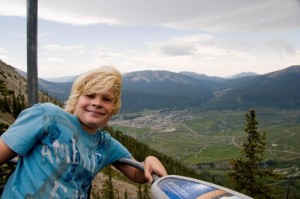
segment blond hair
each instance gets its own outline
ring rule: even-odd
[[[121,101],[120,97],[121,93],[122,77],[120,72],[115,68],[111,66],[104,66],[87,72],[80,75],[73,84],[70,95],[68,99],[65,104],[65,110],[70,113],[73,114],[75,110],[78,100],[81,95],[87,95],[95,93],[103,93],[114,87],[115,90],[114,103],[113,115],[117,114],[121,107]]]

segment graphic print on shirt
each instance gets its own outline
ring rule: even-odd
[[[50,198],[59,198],[60,193],[67,193],[77,198],[85,198],[87,191],[94,176],[99,170],[102,165],[103,158],[102,155],[105,147],[105,143],[99,144],[93,149],[83,143],[83,139],[78,142],[79,138],[76,133],[72,136],[65,136],[62,132],[66,133],[55,125],[49,128],[49,133],[43,141],[40,152],[44,161],[49,162],[53,167],[53,172],[49,178],[44,183],[39,189],[37,193],[33,196],[27,196],[30,198],[39,198],[40,196],[45,197],[45,193]]]

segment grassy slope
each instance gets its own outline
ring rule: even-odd
[[[171,132],[162,132],[163,129],[151,129],[151,126],[131,127],[118,124],[113,127],[134,136],[152,147],[186,163],[196,164],[231,159],[237,157],[240,153],[240,147],[245,137],[244,128],[244,116],[245,112],[239,111],[208,111],[206,112],[189,112],[193,115],[193,119],[174,123],[168,128],[176,128]],[[277,160],[285,160],[289,159],[300,158],[300,146],[298,142],[300,138],[300,111],[293,111],[263,110],[261,111],[257,110],[257,116],[259,131],[265,131],[267,136],[267,148],[265,157]]]

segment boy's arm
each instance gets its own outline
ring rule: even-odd
[[[136,168],[135,167],[120,163],[114,163],[113,166],[123,173],[126,176],[131,180],[137,183],[146,183],[148,180],[145,178],[144,173],[144,172]]]
[[[16,154],[12,149],[8,147],[4,141],[0,138],[0,165],[1,165],[10,160],[16,156],[17,156],[17,152]]]
[[[151,174],[154,173],[158,175],[159,176],[166,176],[167,174],[167,172],[162,164],[156,157],[152,156],[149,156],[145,159],[144,164],[144,172],[138,169],[128,165],[122,164],[114,164],[114,166],[130,179],[135,182],[140,183],[153,182],[153,179]]]

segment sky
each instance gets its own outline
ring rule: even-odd
[[[252,72],[263,74],[283,69],[292,65],[300,65],[300,0],[177,0],[80,0],[39,0],[38,5],[38,77],[49,78],[77,75],[88,70],[104,65],[113,65],[123,73],[146,70],[165,70],[174,72],[189,71],[212,76],[226,77],[243,72]],[[27,0],[0,0],[0,60],[10,65],[26,72],[27,68],[27,31]]]

